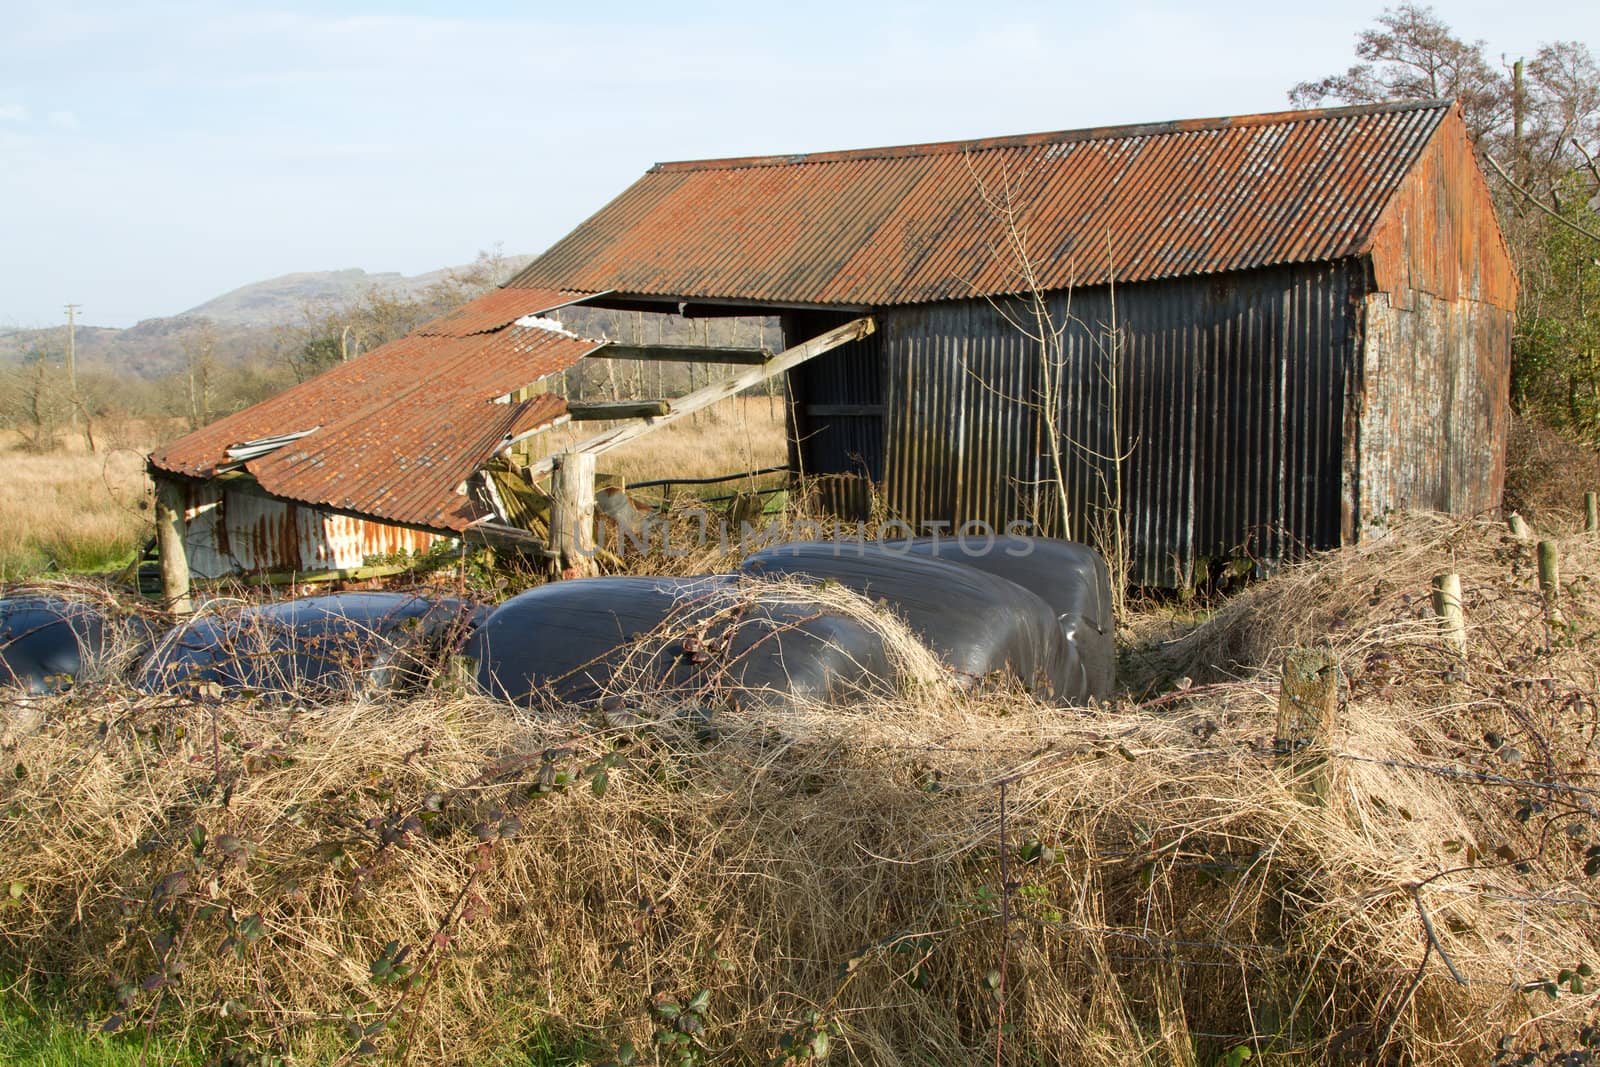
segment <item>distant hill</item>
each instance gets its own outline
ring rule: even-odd
[[[360,269],[294,273],[240,287],[178,314],[147,319],[125,329],[79,325],[75,336],[78,365],[86,371],[100,370],[147,379],[159,379],[184,366],[184,337],[209,321],[217,359],[227,365],[265,356],[274,348],[279,330],[304,323],[307,311],[326,312],[357,301],[374,290],[392,299],[415,299],[473,267],[465,264],[410,277],[394,272],[370,273]],[[67,327],[63,325],[40,329],[0,330],[0,367],[16,365],[36,351],[55,361],[65,352]],[[507,278],[533,259],[525,256],[501,256],[496,266]]]
[[[453,267],[413,276],[390,272],[370,273],[359,268],[331,271],[293,273],[243,286],[181,313],[180,318],[208,318],[218,325],[275,326],[297,321],[306,307],[331,307],[349,303],[375,289],[393,298],[418,298],[467,268]],[[508,275],[532,262],[533,256],[506,256],[503,263]]]

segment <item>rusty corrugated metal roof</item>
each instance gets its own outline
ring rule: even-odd
[[[493,290],[422,325],[412,332],[426,336],[463,337],[500,330],[517,319],[529,315],[539,315],[571,304],[593,294],[567,290],[553,290],[523,287],[515,290],[503,289]]]
[[[1022,292],[1030,288],[1008,247],[1007,210],[1015,211],[1015,233],[1035,271],[1037,288],[1053,289],[1343,258],[1365,252],[1383,208],[1452,105],[1435,101],[1281,113],[841,152],[659,164],[508,283],[508,289],[574,289],[628,294],[786,303],[880,306]]]
[[[532,300],[508,298],[503,289],[476,300],[416,331],[197,431],[152,454],[150,463],[160,470],[204,479],[230,466],[225,450],[241,442],[317,429],[243,465],[267,493],[404,525],[458,531],[481,514],[470,499],[456,490],[511,437],[549,422],[565,412],[565,400],[549,392],[521,402],[496,402],[516,390],[571,366],[601,343],[536,326],[515,326],[515,319],[568,303],[581,294],[543,294]]]

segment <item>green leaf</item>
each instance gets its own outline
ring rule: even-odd
[[[593,794],[596,798],[600,798],[604,796],[609,783],[609,775],[608,771],[602,768],[598,773],[596,773],[591,781],[591,789]]]
[[[691,999],[687,1006],[687,1010],[691,1012],[703,1013],[709,1005],[710,993],[708,989],[702,989]]]
[[[668,1000],[664,1000],[656,1003],[655,1008],[656,1013],[661,1017],[669,1020],[674,1019],[681,1013],[682,1009],[676,1002]]]
[[[19,900],[23,897],[25,890],[24,884],[18,881],[14,881],[9,884],[8,891],[10,898],[15,900]]]

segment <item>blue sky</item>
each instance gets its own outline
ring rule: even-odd
[[[1174,3],[833,3],[483,3],[47,2],[0,0],[0,326],[53,325],[68,300],[84,305],[82,322],[111,326],[176,313],[239,285],[293,271],[354,267],[415,273],[466,261],[495,244],[507,252],[539,252],[659,160],[842,148],[1283,109],[1290,84],[1347,67],[1354,35],[1382,8],[1247,2],[1221,7]],[[1436,9],[1462,36],[1486,38],[1492,54],[1530,54],[1542,40],[1578,39],[1600,53],[1600,4],[1440,2]]]

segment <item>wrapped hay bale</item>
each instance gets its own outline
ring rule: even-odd
[[[421,682],[442,657],[442,650],[473,626],[478,616],[470,604],[451,598],[435,600],[413,594],[368,592],[338,594],[255,606],[197,617],[162,636],[142,665],[137,685],[147,692],[185,692],[204,686],[219,686],[224,692],[247,691],[311,697],[410,687]]]

